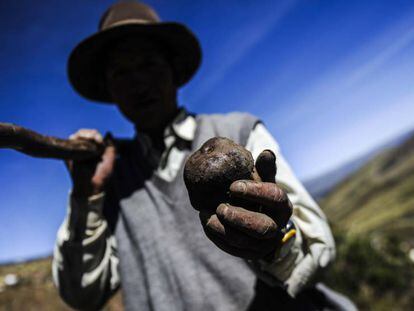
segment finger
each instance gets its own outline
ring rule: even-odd
[[[293,207],[285,192],[274,183],[258,182],[246,180],[242,180],[231,183],[230,190],[231,196],[239,199],[243,199],[257,204],[262,206],[262,212],[269,216],[279,224],[277,225],[284,226],[292,215]]]
[[[113,171],[113,169],[115,162],[116,155],[116,151],[115,146],[111,145],[106,147],[103,155],[101,160],[98,164],[96,168],[96,171],[94,175],[92,180],[94,184],[99,185],[103,184],[104,182]]]
[[[74,140],[82,139],[87,140],[92,140],[98,143],[103,143],[103,138],[102,136],[97,130],[93,129],[81,129],[75,133],[71,135],[70,135],[69,139]]]
[[[236,207],[229,204],[223,204],[225,203],[219,205],[216,211],[217,217],[223,224],[231,227],[247,234],[248,235],[257,239],[265,240],[266,239],[275,239],[279,237],[279,232],[277,223],[268,216],[263,213],[253,212],[240,207]]]
[[[287,196],[283,190],[273,183],[252,181],[250,180],[239,180],[234,182],[230,186],[230,193],[232,197],[244,199],[253,202],[264,205],[272,206],[279,203],[287,201]]]
[[[231,245],[217,236],[205,230],[205,233],[210,240],[218,247],[225,252],[231,255],[239,257],[246,259],[255,260],[263,258],[273,251],[274,250],[264,250],[260,251],[248,249],[239,248]]]
[[[79,129],[78,131],[69,136],[69,139],[77,139],[81,138],[81,137],[86,135],[86,133],[90,130],[86,129]]]
[[[245,258],[251,258],[262,257],[271,252],[278,246],[278,240],[274,239],[263,240],[259,240],[220,222],[216,214],[212,214],[205,220],[204,230],[207,236],[218,246],[223,250],[233,255]]]
[[[277,170],[276,165],[276,156],[271,150],[267,149],[261,152],[256,160],[255,166],[258,173],[262,180],[262,181],[267,182],[271,182],[275,183],[275,178]]]
[[[244,249],[257,250],[257,251],[265,249],[269,250],[276,245],[278,240],[275,235],[272,239],[262,240],[258,239],[249,235],[230,226],[224,222],[221,222],[219,218],[215,213],[207,220],[206,226],[206,230],[220,238],[223,241],[235,247]]]
[[[218,247],[225,252],[231,255],[239,257],[246,259],[257,260],[255,259],[260,259],[266,256],[267,255],[260,252],[255,251],[246,249],[241,249],[230,245],[226,242],[222,241],[221,239],[205,230],[205,233],[210,240]]]

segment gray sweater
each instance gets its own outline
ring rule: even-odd
[[[115,172],[105,192],[102,211],[95,209],[93,202],[70,202],[70,213],[62,226],[55,253],[53,272],[55,280],[64,299],[75,307],[87,306],[90,300],[95,307],[104,302],[119,283],[118,272],[120,276],[124,297],[124,303],[127,310],[246,310],[257,296],[256,279],[257,271],[253,271],[245,260],[226,254],[209,241],[203,231],[196,211],[191,207],[182,176],[183,160],[178,168],[178,173],[171,178],[161,178],[159,174],[154,174],[160,161],[151,156],[151,152],[137,140],[118,141],[118,157]],[[280,284],[288,289],[291,281],[294,288],[302,288],[318,268],[325,266],[333,258],[334,248],[332,238],[324,216],[307,194],[293,193],[290,200],[309,207],[310,213],[303,209],[304,230],[310,218],[317,229],[310,233],[314,241],[309,240],[309,249],[303,249],[302,236],[297,240],[296,251],[289,251],[284,261],[262,265],[263,271],[281,280]],[[226,115],[201,115],[196,118],[197,125],[194,137],[187,143],[181,143],[175,146],[185,158],[211,137],[220,136],[227,137],[244,146],[258,119],[248,114],[234,113]],[[88,226],[81,243],[74,242],[71,230],[82,222],[82,217],[87,217]],[[101,233],[105,231],[106,238],[94,241],[93,236]],[[297,227],[302,225],[298,216]],[[103,263],[103,258],[111,258]],[[294,268],[302,266],[302,270]],[[85,212],[87,206],[89,214]]]

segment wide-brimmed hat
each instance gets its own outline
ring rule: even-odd
[[[162,22],[156,12],[146,4],[134,1],[122,1],[113,5],[105,12],[100,21],[98,32],[87,38],[77,45],[70,55],[68,62],[68,74],[71,84],[78,93],[87,98],[96,101],[107,103],[111,103],[112,99],[107,89],[105,78],[106,52],[114,42],[125,37],[136,38],[137,42],[153,38],[162,44],[169,56],[168,58],[173,68],[176,85],[181,86],[188,82],[197,70],[201,61],[201,49],[198,41],[194,34],[184,25],[176,22]]]

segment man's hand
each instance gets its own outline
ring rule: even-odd
[[[200,218],[207,236],[220,248],[229,254],[247,259],[257,259],[266,258],[273,255],[276,250],[280,245],[283,234],[280,230],[286,225],[292,213],[292,205],[284,191],[276,185],[275,180],[276,169],[275,156],[271,151],[265,150],[259,156],[255,165],[257,171],[263,181],[239,180],[232,183],[229,190],[232,202],[220,204],[214,212],[200,211]]]
[[[92,195],[97,194],[103,191],[106,182],[112,173],[116,155],[116,151],[114,146],[109,144],[101,157],[82,161],[67,161],[66,163],[72,179],[73,185],[72,195],[79,198],[86,198]],[[104,144],[103,137],[97,130],[91,129],[81,129],[69,137],[70,140],[86,140],[91,141],[97,144]]]

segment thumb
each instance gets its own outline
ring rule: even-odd
[[[275,183],[275,178],[277,169],[276,166],[276,156],[271,150],[267,149],[260,153],[256,160],[255,166],[257,171],[263,182],[271,182]]]

